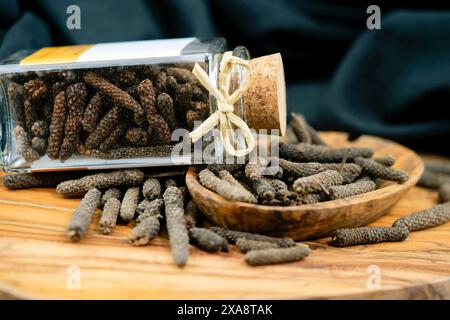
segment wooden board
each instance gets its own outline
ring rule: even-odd
[[[308,243],[314,251],[304,261],[276,266],[250,267],[244,263],[242,255],[233,248],[230,253],[210,254],[191,247],[188,265],[182,269],[175,267],[172,261],[167,240],[158,238],[146,247],[130,247],[126,240],[130,227],[118,226],[110,236],[100,235],[94,230],[98,217],[94,221],[92,228],[81,242],[76,244],[69,242],[65,235],[65,228],[72,210],[78,203],[78,199],[61,199],[53,189],[41,189],[9,191],[0,186],[0,298],[91,299],[311,299],[450,299],[450,224],[427,230],[412,233],[406,241],[401,243],[388,243],[339,249],[327,246],[328,237]],[[401,215],[433,206],[437,201],[437,193],[419,188],[414,188],[384,216],[371,225],[388,226]],[[77,290],[77,278],[81,286]]]

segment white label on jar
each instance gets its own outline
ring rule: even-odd
[[[43,48],[26,57],[20,61],[20,65],[30,65],[53,64],[67,63],[126,60],[171,57],[175,57],[180,56],[183,49],[190,43],[197,38],[181,38],[175,39],[153,40],[137,41],[108,43],[89,45],[83,45],[56,47],[49,47]]]

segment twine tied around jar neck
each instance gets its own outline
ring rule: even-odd
[[[209,92],[213,96],[217,99],[217,110],[210,116],[198,127],[188,135],[194,143],[218,124],[221,139],[225,150],[230,154],[237,157],[241,157],[251,152],[255,146],[255,141],[251,131],[245,121],[233,113],[234,109],[234,105],[241,97],[250,84],[252,79],[252,71],[249,62],[240,58],[233,56],[231,50],[224,53],[219,66],[219,80],[218,87],[213,83],[206,72],[196,63],[192,71],[200,82]],[[234,65],[240,65],[243,67],[242,80],[238,88],[230,96],[229,91],[231,82],[232,70]],[[242,149],[235,149],[234,126],[242,131],[246,142],[246,148]]]

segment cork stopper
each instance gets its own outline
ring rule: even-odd
[[[246,120],[250,128],[255,130],[262,129],[268,129],[266,130],[276,129],[280,130],[280,134],[284,136],[286,132],[286,123],[287,119],[286,110],[286,92],[284,71],[282,58],[280,53],[273,54],[249,60],[253,71],[253,79],[251,84],[244,94]]]

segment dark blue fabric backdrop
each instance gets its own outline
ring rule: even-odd
[[[366,25],[366,8],[370,3],[351,5],[344,1],[316,0],[279,1],[271,0],[98,0],[38,0],[32,1],[0,0],[0,59],[23,48],[38,48],[44,46],[191,36],[206,37],[225,36],[232,47],[239,44],[246,45],[254,56],[280,51],[284,58],[287,78],[289,111],[301,111],[317,128],[350,131],[354,136],[365,133],[387,137],[420,149],[450,154],[450,12],[428,0],[427,7],[402,7],[394,0],[385,3],[378,1],[382,13],[381,30],[367,30]],[[68,30],[66,26],[66,7],[75,3],[81,7],[81,30]]]

